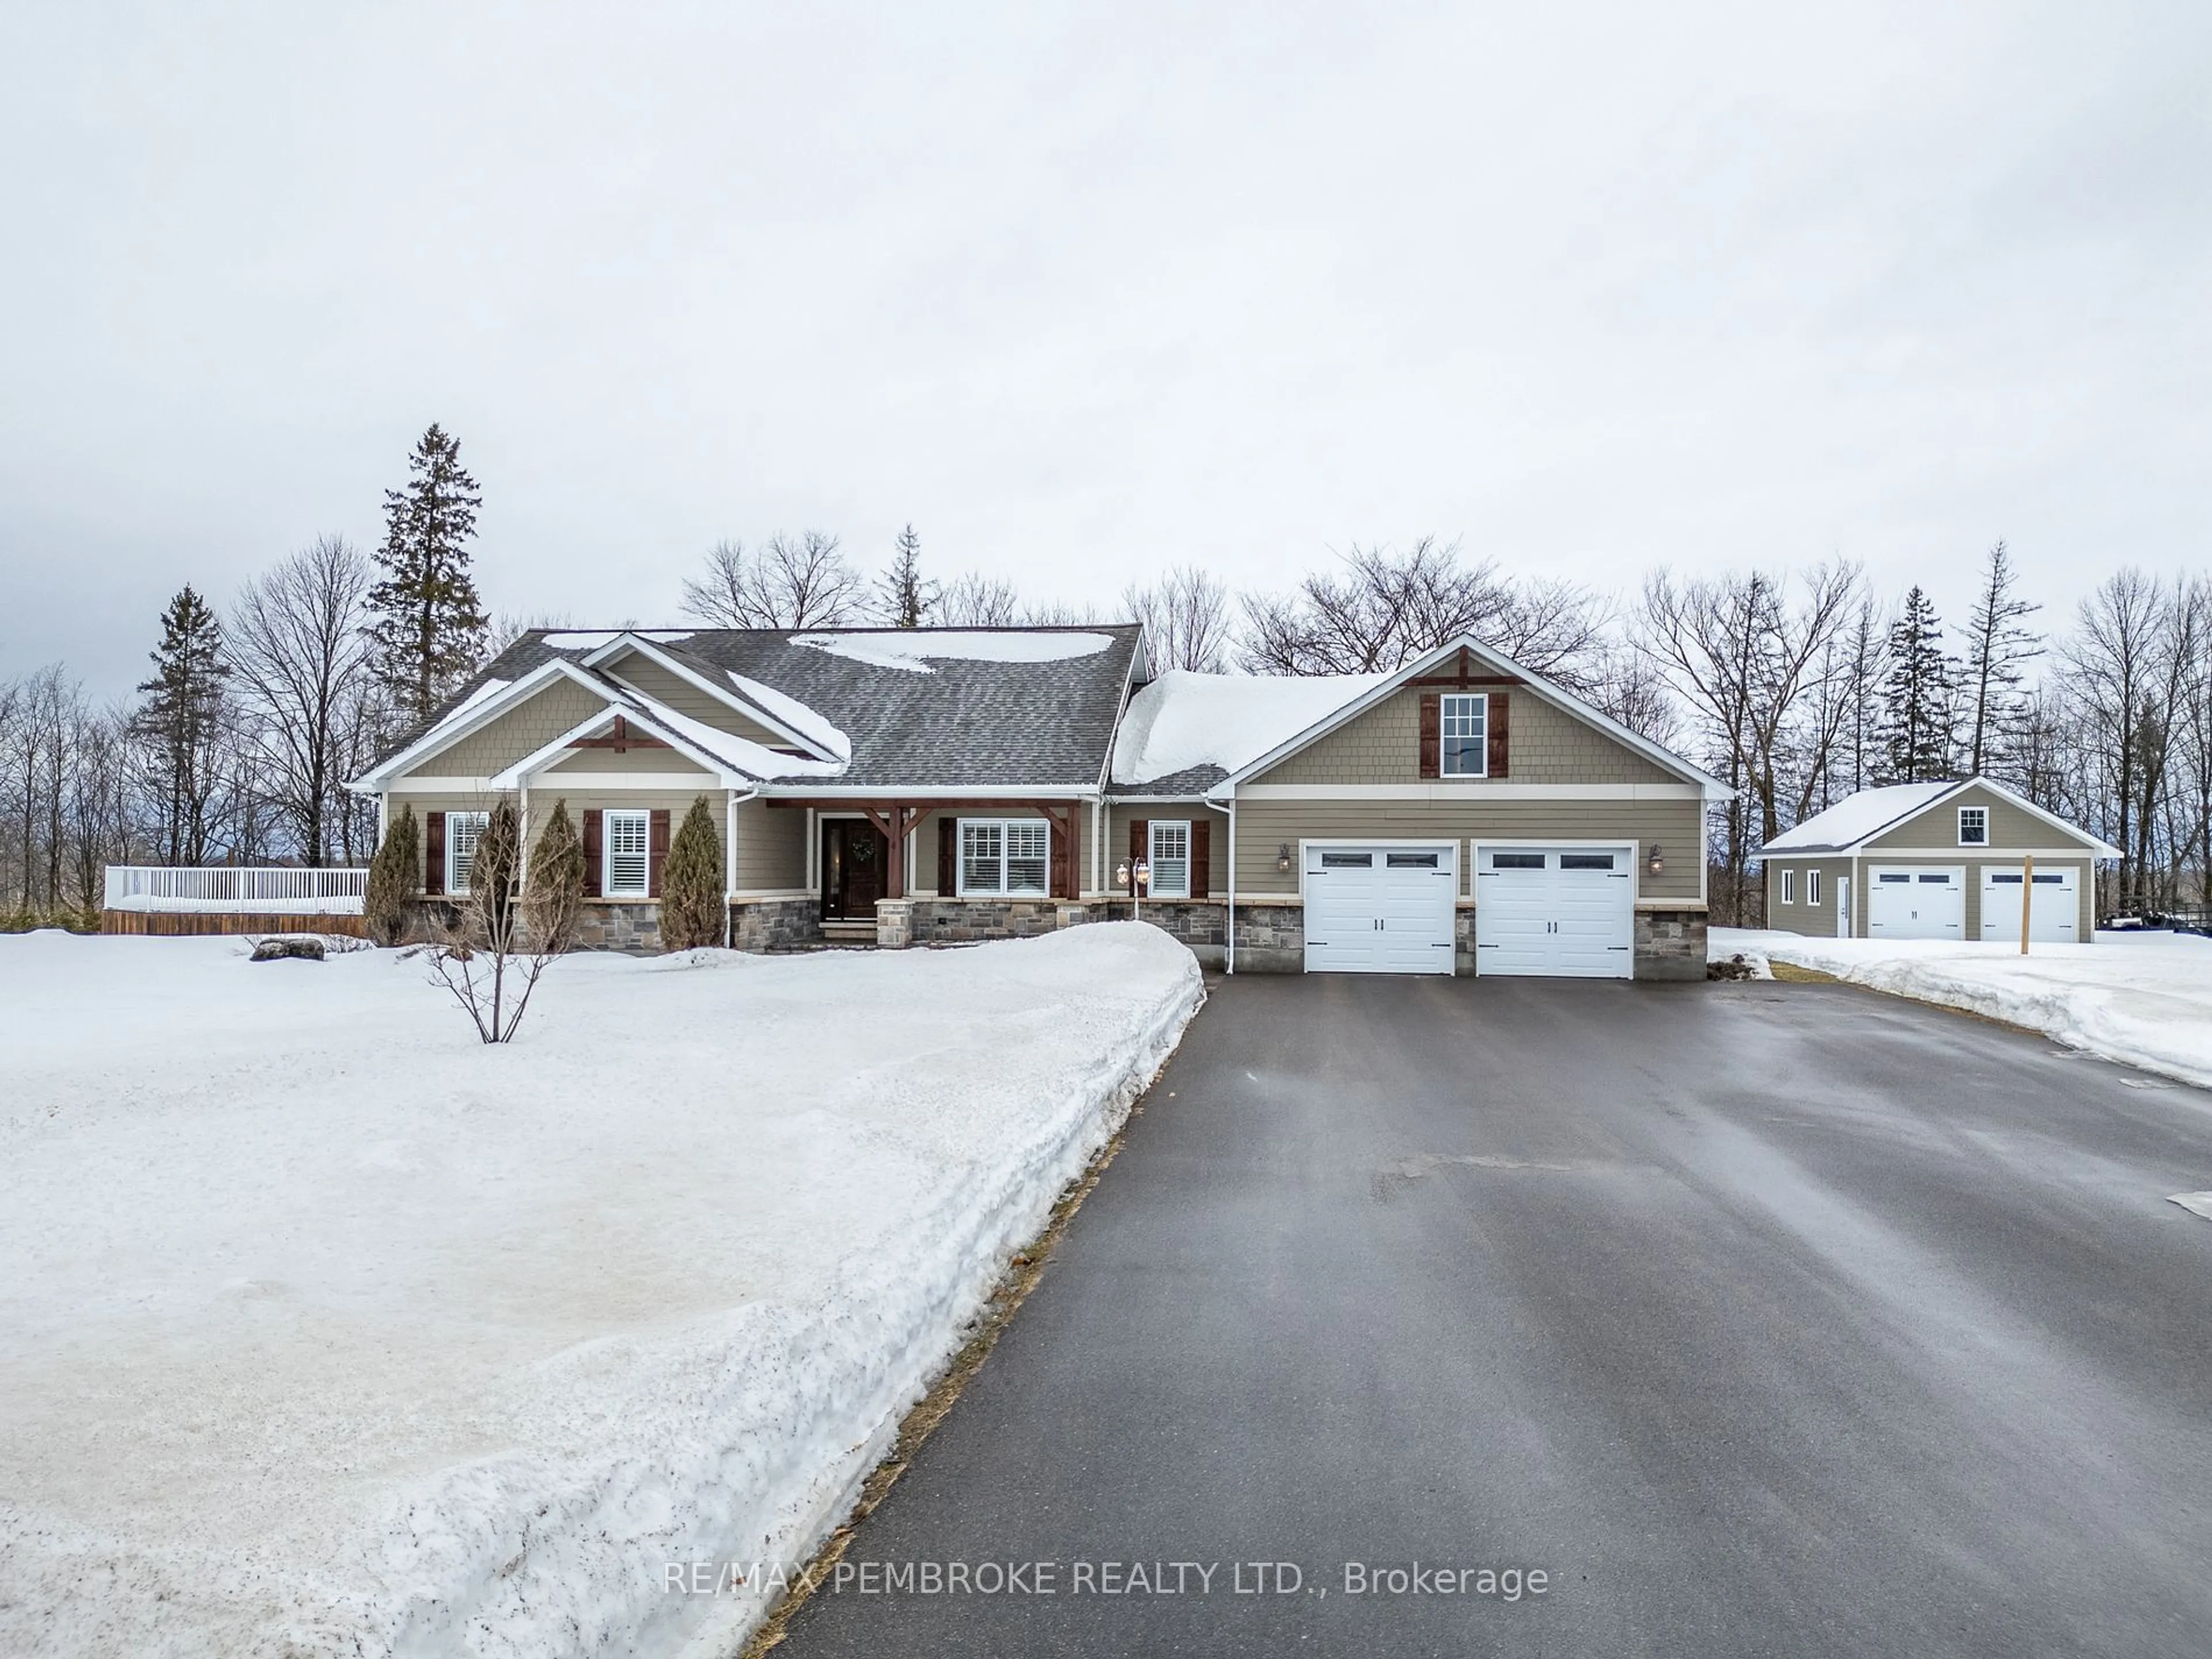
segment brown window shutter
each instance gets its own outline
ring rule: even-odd
[[[937,888],[939,897],[952,897],[957,894],[957,860],[960,830],[957,817],[949,813],[940,815],[939,820]]]
[[[433,811],[424,814],[424,841],[425,860],[423,890],[427,896],[441,896],[445,890],[447,813],[441,811]]]
[[[1134,869],[1137,864],[1146,860],[1149,849],[1148,841],[1149,820],[1141,818],[1132,818],[1129,826],[1129,865],[1131,869],[1130,885],[1133,891],[1135,886]]]
[[[587,897],[603,896],[604,855],[604,834],[603,814],[601,809],[586,809],[582,815],[582,845],[586,866],[586,890]]]
[[[1419,776],[1423,779],[1435,779],[1440,777],[1441,721],[1439,693],[1430,692],[1420,695],[1419,713]]]
[[[1498,692],[1488,695],[1486,715],[1486,775],[1492,779],[1508,776],[1510,742],[1509,722],[1509,698],[1505,693]]]
[[[648,852],[648,896],[657,898],[661,896],[663,872],[671,842],[671,814],[668,809],[654,809],[650,812]]]
[[[1197,817],[1193,820],[1190,834],[1190,864],[1189,890],[1192,898],[1204,898],[1209,896],[1210,822],[1203,817]]]

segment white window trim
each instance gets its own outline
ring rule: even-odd
[[[956,896],[1002,898],[1042,898],[1049,896],[1052,880],[1053,825],[1049,819],[1040,817],[960,817],[955,819],[957,846],[955,870]],[[1009,857],[1007,828],[1016,826],[1041,828],[1045,833],[1045,872],[1043,886],[1035,889],[1008,890],[1005,884]],[[970,825],[996,825],[1000,830],[998,861],[1000,884],[994,888],[978,888],[969,885],[966,831]]]
[[[1486,693],[1447,692],[1440,695],[1438,750],[1437,761],[1438,779],[1480,779],[1487,777],[1487,756],[1489,726],[1489,695]],[[1479,769],[1472,771],[1448,771],[1445,768],[1445,730],[1449,705],[1453,700],[1461,698],[1479,701],[1482,706],[1482,723],[1481,738],[1477,751],[1480,760]]]
[[[1784,905],[1794,905],[1796,902],[1796,870],[1786,866],[1781,870],[1781,891],[1780,902]]]
[[[1821,902],[1821,872],[1817,868],[1810,868],[1806,872],[1806,895],[1805,902],[1809,906],[1818,907]]]
[[[649,897],[651,888],[651,811],[647,809],[605,809],[603,815],[601,833],[602,847],[601,894],[604,897],[635,899]],[[644,872],[640,887],[617,890],[614,878],[615,843],[612,822],[617,818],[642,820],[644,833],[645,854]]]
[[[471,842],[469,854],[471,865],[489,816],[488,811],[448,811],[446,815],[445,848],[445,891],[447,896],[465,896],[469,890],[468,884],[461,877],[459,840],[454,831],[458,822],[474,821],[476,834]]]
[[[1187,819],[1152,819],[1147,821],[1146,862],[1153,875],[1146,889],[1146,896],[1162,898],[1188,898],[1191,890],[1191,864],[1195,856],[1193,821]],[[1158,836],[1162,827],[1179,827],[1183,830],[1185,873],[1182,890],[1170,892],[1158,886],[1158,874],[1160,866]]]
[[[1957,809],[1958,846],[1986,848],[1990,844],[1990,824],[1987,807],[1980,806],[1961,806]],[[1968,812],[1980,813],[1982,834],[1979,840],[1972,841],[1966,840],[1965,819]]]

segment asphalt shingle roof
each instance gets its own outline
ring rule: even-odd
[[[842,791],[941,787],[1022,787],[1096,786],[1104,771],[1141,630],[1134,623],[1076,628],[958,631],[1103,635],[1109,641],[1105,649],[1038,662],[988,660],[970,656],[929,659],[929,672],[874,664],[793,641],[798,638],[866,635],[886,630],[698,630],[680,640],[655,641],[659,648],[723,684],[730,669],[807,705],[845,733],[852,744],[851,764],[838,778],[820,781]],[[515,680],[557,654],[580,664],[598,643],[549,644],[545,631],[534,629],[511,644],[447,706],[453,708],[485,679]]]

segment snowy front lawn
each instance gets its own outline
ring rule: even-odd
[[[565,960],[546,978],[517,1044],[486,1048],[420,963],[386,952],[250,965],[242,940],[0,937],[0,1653],[169,1655],[724,1653],[763,1608],[750,1599],[668,1594],[666,1563],[803,1559],[836,1518],[1000,1273],[1169,1054],[1202,995],[1194,958],[1157,928],[1112,923],[966,951]]]
[[[1868,987],[1961,1008],[2045,1033],[2070,1046],[2205,1087],[2212,1087],[2212,938],[2161,933],[2099,933],[2092,945],[2034,944],[2023,957],[2016,944],[1822,939],[1781,932],[1712,928],[1708,957],[1717,962],[1734,956],[1794,963]]]

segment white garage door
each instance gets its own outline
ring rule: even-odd
[[[1304,852],[1304,967],[1309,972],[1452,973],[1454,963],[1454,902],[1457,884],[1455,849],[1449,844],[1426,847],[1309,846]]]
[[[2033,873],[2030,941],[2079,942],[2079,905],[2078,872],[2070,866],[2047,871],[2039,869]],[[1984,866],[1980,897],[1981,938],[2019,943],[2023,871],[2021,867]]]
[[[1633,850],[1626,847],[1522,848],[1482,846],[1477,853],[1476,899],[1477,972],[1484,975],[1632,977],[1633,953]]]
[[[1965,868],[1876,867],[1868,872],[1867,917],[1869,938],[1963,939]]]

